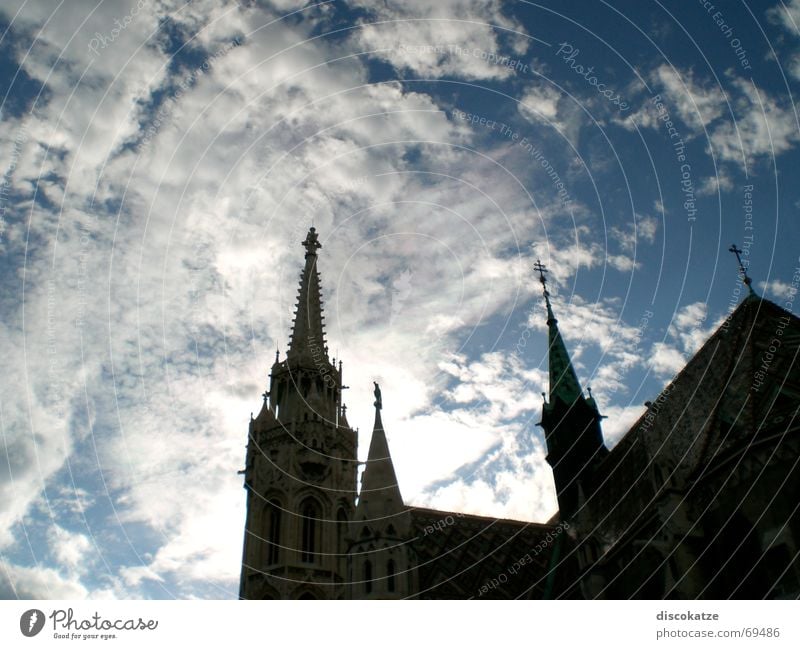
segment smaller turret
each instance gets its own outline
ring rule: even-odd
[[[349,555],[351,598],[356,599],[398,599],[410,597],[416,590],[415,562],[413,552],[410,548],[411,516],[402,499],[381,418],[382,402],[380,387],[375,382],[375,419],[368,457],[362,477],[360,494],[350,531],[352,542]]]

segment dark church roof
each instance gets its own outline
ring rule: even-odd
[[[797,428],[797,404],[800,399],[800,367],[797,362],[800,343],[800,319],[771,302],[752,294],[744,300],[689,361],[595,470],[599,486],[594,494],[588,497],[580,513],[585,527],[600,528],[611,542],[633,531],[650,514],[657,494],[665,489],[685,491],[717,472],[748,449],[786,434],[789,428]]]
[[[569,575],[562,567],[555,571],[565,543],[569,543],[566,527],[419,508],[409,508],[412,519],[412,548],[416,554],[419,579],[419,599],[541,599],[560,589]]]

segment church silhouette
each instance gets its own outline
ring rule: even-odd
[[[283,361],[276,355],[260,412],[250,422],[244,475],[247,509],[240,588],[241,599],[307,599],[792,598],[800,597],[800,432],[797,419],[800,406],[800,319],[754,292],[740,264],[748,294],[611,451],[604,442],[598,405],[581,387],[560,332],[546,283],[546,268],[536,262],[547,308],[549,384],[541,418],[560,511],[546,524],[493,518],[407,506],[402,499],[381,417],[382,396],[376,383],[374,423],[366,466],[358,489],[357,433],[348,422],[342,398],[343,366],[328,357],[318,268],[319,235],[312,226],[303,244],[306,250],[290,344]]]

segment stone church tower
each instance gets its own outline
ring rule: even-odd
[[[247,512],[240,591],[240,599],[338,599],[346,596],[348,570],[346,553],[349,522],[353,519],[356,490],[357,458],[357,436],[346,420],[346,408],[342,403],[342,364],[329,361],[324,331],[319,273],[317,267],[318,234],[312,226],[303,244],[306,250],[290,344],[284,361],[277,356],[270,373],[270,384],[259,415],[250,422],[244,481],[247,492]]]

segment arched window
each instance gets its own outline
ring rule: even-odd
[[[318,508],[315,502],[311,500],[306,500],[301,508],[302,524],[301,547],[301,561],[309,563],[313,563],[315,559],[317,540],[317,522],[319,518]]]
[[[278,563],[279,559],[281,535],[281,517],[282,511],[279,503],[270,501],[266,504],[267,531],[266,542],[267,546],[266,559],[267,565]]]
[[[391,558],[387,563],[387,586],[388,592],[392,593],[395,592],[395,576],[396,570],[395,563]]]
[[[364,563],[364,582],[365,592],[369,595],[372,591],[372,563],[367,559]]]
[[[345,537],[347,530],[348,519],[346,511],[342,508],[340,508],[337,513],[337,552],[342,553],[346,552],[345,543]]]

